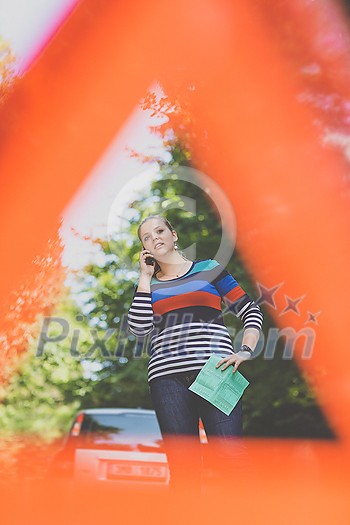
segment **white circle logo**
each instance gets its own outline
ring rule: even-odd
[[[172,168],[172,173],[168,177],[162,174],[161,180],[165,182],[176,179],[198,187],[201,192],[206,194],[209,208],[211,200],[215,205],[218,215],[218,221],[221,226],[221,241],[216,254],[207,254],[208,258],[216,259],[223,266],[227,265],[233,253],[236,240],[236,220],[231,202],[218,184],[202,172],[193,168],[182,166]],[[142,190],[147,191],[156,174],[153,170],[147,170],[135,176],[121,188],[114,200],[109,213],[107,227],[107,237],[109,242],[117,240],[129,244],[137,240],[130,237],[130,222],[135,212],[130,205],[134,200],[137,191],[137,201]],[[187,212],[196,217],[197,209],[196,199],[183,195],[177,195],[175,201],[164,202],[163,198],[156,202],[160,209],[155,213],[165,216],[168,210],[178,208]],[[138,270],[138,266],[124,255],[117,261],[120,266],[130,270]],[[181,246],[181,249],[189,259],[196,259],[196,242],[190,246],[186,247]],[[152,215],[155,214],[152,208]],[[200,228],[198,234],[200,238]]]

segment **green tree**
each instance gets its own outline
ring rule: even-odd
[[[62,332],[62,324],[55,322],[50,322],[49,330],[43,329],[44,315],[37,321],[40,333],[45,332],[52,342],[48,342],[44,345],[40,345],[40,336],[32,339],[27,350],[18,360],[16,372],[12,374],[4,390],[2,402],[0,406],[0,426],[2,430],[2,435],[27,435],[49,441],[58,437],[67,430],[76,411],[92,386],[90,378],[85,375],[81,360],[76,358],[71,352],[72,335],[78,324],[74,317],[74,308],[68,296],[63,292],[61,296],[61,302],[54,312],[54,318],[50,316],[46,319],[62,319],[69,325],[69,331],[64,339],[59,338]],[[81,342],[86,345],[88,340],[88,335],[79,326]]]

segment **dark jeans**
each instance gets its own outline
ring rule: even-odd
[[[198,486],[201,482],[202,472],[202,452],[210,450],[209,458],[214,459],[217,466],[227,471],[236,467],[237,462],[245,453],[241,437],[242,433],[242,398],[228,417],[226,415],[206,400],[189,390],[188,386],[194,381],[199,371],[173,374],[153,379],[149,384],[151,395],[166,449],[171,477],[171,486],[191,483]],[[199,419],[201,417],[208,440],[208,445],[201,445],[199,439]]]

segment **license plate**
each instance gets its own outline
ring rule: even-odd
[[[166,475],[166,467],[161,465],[147,464],[138,464],[114,463],[110,463],[107,467],[107,477],[110,479],[129,479],[133,478],[144,479],[153,479],[160,480],[165,479]]]

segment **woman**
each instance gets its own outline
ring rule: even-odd
[[[152,332],[150,344],[150,359],[148,367],[148,380],[152,399],[166,447],[170,469],[172,486],[184,479],[200,482],[201,468],[200,443],[198,437],[199,417],[202,421],[209,441],[217,436],[221,445],[219,451],[225,463],[238,455],[236,444],[242,434],[242,403],[241,399],[228,417],[210,403],[188,389],[211,354],[216,353],[222,356],[217,366],[224,370],[230,366],[234,372],[242,362],[250,359],[258,341],[262,323],[262,314],[259,307],[242,289],[231,275],[216,261],[211,259],[194,261],[189,260],[180,253],[177,246],[178,235],[167,219],[157,214],[143,219],[138,229],[138,235],[142,245],[140,256],[140,277],[128,315],[129,331],[138,336],[144,336]],[[242,347],[235,353],[228,331],[223,321],[221,306],[222,299],[231,312],[242,320],[244,328]],[[183,449],[179,444],[184,436],[195,436],[196,445],[186,459],[186,464],[182,461]]]

